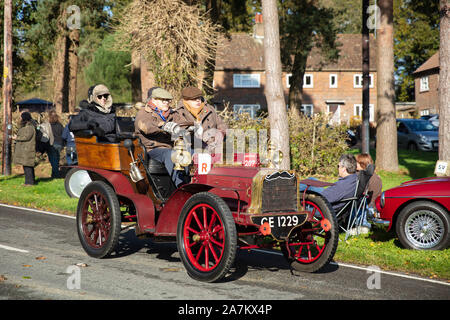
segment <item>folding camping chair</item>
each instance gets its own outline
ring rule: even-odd
[[[335,203],[344,203],[343,207],[339,209],[336,215],[340,228],[347,233],[345,239],[347,239],[352,228],[356,228],[358,234],[367,214],[369,194],[368,193],[368,183],[374,172],[374,166],[370,163],[365,170],[360,171],[357,173],[358,177],[353,197],[340,200],[341,201]]]

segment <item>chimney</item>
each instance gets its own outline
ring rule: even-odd
[[[264,37],[264,32],[263,17],[261,13],[256,13],[255,16],[255,23],[253,27],[253,37],[256,39],[263,39]]]

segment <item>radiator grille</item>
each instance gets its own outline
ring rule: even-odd
[[[277,172],[266,177],[263,182],[262,201],[261,213],[274,212],[292,212],[297,211],[297,181],[296,176],[285,171],[283,172]]]

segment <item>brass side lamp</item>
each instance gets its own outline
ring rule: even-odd
[[[184,167],[186,167],[190,165],[192,160],[191,154],[185,149],[185,145],[183,140],[182,138],[178,138],[175,142],[174,148],[171,157],[171,159],[174,164],[174,170],[184,170],[183,166]]]

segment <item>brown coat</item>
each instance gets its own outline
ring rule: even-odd
[[[200,119],[204,133],[209,129],[216,129],[220,130],[223,134],[225,136],[228,126],[221,118],[217,113],[213,106],[206,104],[200,114]],[[175,110],[174,121],[178,123],[189,122],[195,122],[196,120],[189,110],[185,107],[182,99]],[[213,142],[214,138],[207,141],[207,145]],[[192,142],[193,145],[193,139]]]
[[[369,197],[370,202],[368,206],[375,207],[375,201],[377,197],[381,195],[382,191],[382,181],[380,177],[376,174],[374,173],[370,179],[368,183],[368,192],[370,199]]]
[[[146,105],[146,106],[140,109],[137,114],[135,120],[135,132],[139,137],[141,141],[144,145],[147,152],[155,148],[161,147],[166,148],[173,148],[173,141],[171,141],[171,135],[168,133],[162,130],[162,127],[165,122],[162,119],[156,112]],[[173,121],[173,111],[167,119],[167,122]]]
[[[28,122],[18,130],[16,140],[15,138],[15,143],[14,158],[13,163],[24,166],[33,167],[35,166],[36,144],[36,131],[35,126],[30,122]]]

